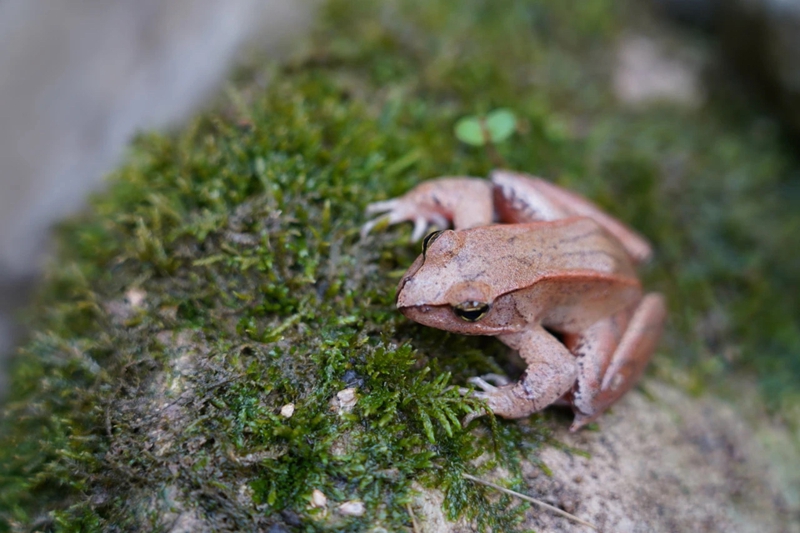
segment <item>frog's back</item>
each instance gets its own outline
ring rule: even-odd
[[[459,253],[474,259],[462,266],[461,277],[468,284],[480,284],[494,292],[489,299],[496,304],[508,300],[527,323],[540,322],[556,331],[577,332],[634,302],[639,298],[641,289],[629,255],[618,240],[590,218],[570,218],[557,221],[483,227],[465,231],[462,236],[464,245]],[[447,292],[447,300],[457,299],[454,295],[462,292],[462,284]]]
[[[479,279],[496,289],[496,296],[536,284],[540,280],[573,275],[594,276],[601,278],[636,280],[634,268],[628,255],[620,243],[591,218],[575,217],[556,221],[521,224],[488,226],[462,231],[463,243],[458,255],[472,259],[459,264],[462,279]]]
[[[577,309],[590,300],[601,302],[620,295],[625,302],[637,296],[640,287],[629,256],[618,241],[589,218],[576,217],[556,221],[486,226],[463,230],[445,232],[435,240],[410,268],[398,287],[398,307],[455,305],[465,301],[493,302],[502,297],[518,298],[528,293],[535,305],[525,313],[532,317],[554,307]]]

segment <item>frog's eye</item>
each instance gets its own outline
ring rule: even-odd
[[[422,251],[424,255],[427,251],[428,247],[441,235],[442,231],[440,229],[439,231],[435,231],[427,235],[424,239],[422,243]]]
[[[465,321],[471,322],[475,322],[483,318],[488,312],[490,308],[490,304],[474,301],[467,301],[454,306],[453,307],[454,313]]]

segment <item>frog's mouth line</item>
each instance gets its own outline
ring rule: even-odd
[[[513,332],[509,329],[479,322],[469,322],[461,319],[454,314],[450,305],[421,305],[400,307],[398,309],[405,317],[421,325],[464,335],[481,336],[493,336]]]

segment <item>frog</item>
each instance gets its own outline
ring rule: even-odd
[[[643,373],[659,341],[667,315],[664,295],[644,291],[636,270],[653,256],[648,240],[586,198],[539,177],[508,170],[494,170],[487,179],[475,177],[443,177],[422,182],[401,197],[369,204],[366,213],[377,216],[362,226],[362,237],[377,227],[413,221],[412,240],[421,240],[431,226],[438,229],[423,238],[422,251],[400,280],[396,294],[396,306],[403,315],[420,324],[459,334],[493,336],[519,354],[525,366],[521,376],[515,382],[500,374],[470,377],[471,391],[494,415],[510,419],[525,418],[553,404],[571,407],[574,415],[570,430],[575,431],[591,423],[635,385]]]

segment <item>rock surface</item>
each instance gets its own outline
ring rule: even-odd
[[[528,494],[573,514],[597,526],[600,531],[622,533],[671,532],[759,532],[792,533],[800,531],[800,473],[795,466],[800,463],[800,456],[787,431],[778,424],[763,420],[754,425],[728,404],[712,398],[693,398],[673,387],[660,382],[647,381],[645,391],[632,392],[600,420],[600,430],[569,433],[565,425],[555,436],[567,449],[548,448],[542,451],[541,459],[553,472],[549,477],[533,466],[528,467]],[[442,531],[463,532],[472,530],[469,525],[448,523],[435,504],[442,498],[434,493],[420,495],[418,514],[425,515],[423,530],[430,533]],[[534,507],[526,513],[526,526],[538,532],[582,532],[590,529],[549,512]],[[782,442],[785,450],[792,450],[793,457],[778,461],[768,448],[775,442]],[[569,448],[585,452],[590,456],[570,452]]]

